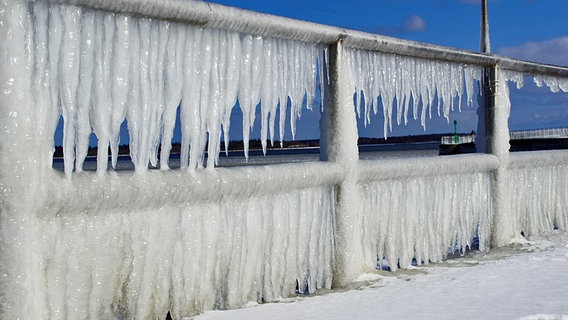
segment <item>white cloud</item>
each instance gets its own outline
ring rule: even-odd
[[[426,27],[426,21],[421,17],[416,15],[412,15],[407,17],[404,23],[403,29],[407,32],[421,32],[425,31]]]
[[[426,22],[421,16],[415,15],[410,15],[412,16],[407,16],[402,24],[393,26],[380,26],[374,31],[381,34],[386,34],[394,36],[409,33],[415,33],[424,32],[427,26]]]
[[[568,36],[557,38],[551,40],[539,42],[527,42],[518,46],[498,48],[497,52],[498,54],[520,59],[537,62],[564,66],[568,66]]]

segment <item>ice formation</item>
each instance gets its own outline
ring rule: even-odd
[[[523,232],[526,236],[537,235],[554,229],[567,230],[568,226],[568,195],[566,188],[568,181],[568,172],[564,163],[566,155],[566,151],[547,151],[545,152],[515,153],[511,154],[511,160],[509,172],[509,188],[511,196],[511,211],[514,217],[515,228]]]
[[[182,130],[181,166],[193,168],[205,166],[205,151],[210,150],[206,167],[213,167],[217,160],[222,133],[227,142],[232,108],[238,103],[243,113],[243,137],[246,155],[248,155],[248,138],[255,121],[257,105],[261,103],[261,138],[265,149],[267,139],[274,140],[276,117],[279,113],[279,134],[282,141],[288,111],[293,137],[296,129],[295,123],[304,105],[310,108],[316,94],[316,76],[323,73],[324,47],[314,44],[261,37],[214,29],[205,29],[171,22],[126,16],[65,5],[53,5],[48,1],[29,3],[30,27],[29,47],[32,51],[36,101],[45,115],[45,134],[53,133],[60,113],[64,121],[64,152],[65,172],[69,175],[74,169],[81,171],[92,130],[98,139],[98,172],[106,171],[109,146],[112,154],[112,165],[116,165],[120,127],[126,118],[128,125],[131,157],[136,169],[144,171],[149,163],[156,167],[158,160],[158,150],[161,146],[160,167],[167,168],[177,109],[179,105]]]
[[[227,142],[231,111],[237,102],[242,110],[245,145],[260,102],[262,141],[274,140],[277,115],[281,140],[287,116],[294,134],[303,107],[314,99],[318,74],[321,94],[325,91],[325,46],[179,24],[38,1],[0,1],[0,45],[7,62],[1,71],[0,113],[2,163],[0,185],[0,289],[1,316],[8,319],[164,318],[168,309],[176,319],[208,309],[238,307],[250,301],[271,301],[300,292],[330,287],[339,257],[362,267],[386,260],[392,269],[408,267],[415,258],[418,264],[440,261],[449,250],[467,250],[477,233],[481,250],[487,247],[492,224],[491,171],[507,162],[490,154],[430,160],[359,161],[356,154],[354,119],[342,116],[360,110],[361,99],[365,100],[364,118],[368,124],[371,111],[378,112],[378,96],[382,98],[386,132],[394,120],[406,122],[410,112],[424,123],[437,99],[439,113],[445,116],[466,91],[468,103],[473,100],[473,82],[481,77],[478,68],[447,62],[432,62],[421,59],[349,49],[344,50],[347,63],[337,69],[350,74],[342,78],[356,93],[356,106],[351,106],[352,91],[341,92],[343,112],[326,130],[349,128],[336,133],[350,140],[333,148],[353,148],[343,160],[304,164],[208,170],[146,170],[149,163],[167,169],[173,131],[178,109],[182,126],[182,168],[214,167],[222,135]],[[509,183],[518,227],[532,234],[552,227],[567,228],[564,152],[547,167],[525,170],[522,163],[532,166],[549,158],[513,159]],[[138,174],[107,171],[108,149],[115,166],[120,127],[127,119],[132,160]],[[53,136],[60,115],[64,120],[64,148],[65,176],[52,170]],[[98,174],[81,172],[92,131],[98,139]],[[338,252],[338,242],[346,239],[362,247],[360,251]],[[565,82],[550,78],[538,79],[552,88],[566,90]],[[520,79],[513,73],[500,79]]]
[[[331,287],[333,193],[329,187],[315,187],[288,191],[275,195],[257,194],[246,198],[236,197],[203,203],[186,201],[180,205],[171,199],[141,207],[132,202],[121,204],[122,208],[101,212],[101,208],[83,201],[81,211],[57,216],[54,211],[74,206],[69,202],[61,209],[61,202],[54,203],[44,210],[45,222],[41,224],[41,242],[37,257],[45,288],[35,293],[32,311],[45,312],[44,318],[55,319],[165,319],[168,310],[177,319],[215,308],[237,308],[251,301],[272,301],[301,292]],[[148,176],[143,183],[156,183],[161,172]],[[95,192],[97,187],[87,180],[86,191]],[[100,184],[112,183],[114,178]],[[64,188],[61,192],[74,193]]]
[[[456,104],[461,111],[462,97],[465,91],[467,98],[467,104],[471,104],[473,100],[475,81],[479,81],[481,74],[480,67],[440,61],[421,59],[412,57],[359,50],[345,50],[354,84],[356,108],[358,115],[361,116],[361,102],[364,101],[364,125],[370,124],[371,112],[378,113],[378,96],[382,102],[382,110],[384,117],[384,136],[387,137],[388,133],[392,129],[393,117],[396,117],[397,124],[407,123],[410,111],[414,119],[418,119],[420,103],[422,107],[420,114],[421,125],[426,129],[426,119],[432,116],[433,105],[437,100],[437,114],[449,118],[449,114]]]
[[[363,260],[370,268],[374,262],[382,267],[384,258],[391,270],[410,267],[414,261],[419,265],[442,261],[451,253],[462,253],[474,247],[474,237],[480,250],[489,249],[491,219],[492,221],[490,194],[490,169],[496,165],[494,159],[479,156],[474,160],[464,158],[452,159],[447,158],[413,159],[401,166],[399,160],[384,160],[384,166],[365,161],[366,171],[385,172],[377,175],[367,174],[363,176],[358,191],[362,200],[360,229],[363,248]],[[437,169],[442,166],[448,169],[442,172]],[[384,168],[375,171],[375,166]],[[418,163],[426,164],[419,167]]]
[[[540,75],[538,76],[534,76],[533,79],[535,83],[538,87],[542,87],[544,85],[548,86],[552,92],[556,93],[557,92],[563,91],[564,92],[568,92],[568,79],[550,76],[546,76]]]

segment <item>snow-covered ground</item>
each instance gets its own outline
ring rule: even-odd
[[[335,291],[308,297],[300,297],[284,300],[280,303],[252,304],[247,308],[227,311],[210,311],[195,318],[196,320],[231,319],[308,319],[313,320],[328,319],[521,319],[525,320],[548,319],[568,320],[568,233],[556,232],[548,235],[530,239],[527,243],[496,249],[488,253],[473,253],[464,257],[450,258],[444,263],[392,273],[382,272],[362,276],[360,284],[350,290]]]

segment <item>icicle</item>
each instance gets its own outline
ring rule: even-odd
[[[116,24],[115,47],[115,52],[113,56],[112,83],[112,97],[113,105],[110,142],[111,150],[111,159],[112,167],[116,168],[118,153],[118,149],[120,142],[120,128],[125,118],[128,98],[130,63],[130,32],[132,19],[126,16],[117,16],[115,20]]]
[[[199,105],[201,90],[201,58],[199,50],[201,46],[202,30],[192,29],[187,34],[186,45],[185,72],[184,79],[184,86],[182,100],[181,118],[182,130],[182,155],[180,159],[182,168],[187,167],[191,169],[197,168],[197,158],[200,155],[198,151],[200,142],[199,132],[201,128],[201,122]]]
[[[57,68],[52,68],[52,64],[58,63],[56,57],[52,57],[52,42],[59,40],[57,34],[62,31],[56,29],[52,30],[45,27],[50,19],[49,10],[49,5],[43,1],[39,3],[34,3],[32,7],[35,20],[34,29],[33,33],[35,46],[35,55],[34,59],[35,71],[34,84],[37,90],[36,102],[38,106],[39,120],[38,128],[41,135],[47,140],[45,145],[47,157],[44,164],[46,168],[50,168],[52,164],[54,148],[53,145],[54,140],[53,133],[55,132],[60,116],[58,108],[58,104],[54,104],[52,97],[54,90],[55,83],[52,76],[52,71],[57,71]],[[56,46],[60,46],[59,42]]]
[[[148,164],[150,150],[149,145],[151,124],[154,117],[153,111],[152,86],[154,85],[151,81],[154,67],[151,60],[153,55],[151,50],[155,50],[155,44],[151,43],[151,35],[153,28],[151,28],[151,20],[145,19],[139,20],[140,42],[140,48],[139,79],[140,87],[139,95],[140,99],[137,107],[139,111],[137,120],[139,124],[138,141],[138,154],[135,160],[135,167],[137,171],[142,172],[146,171]]]
[[[210,79],[209,84],[210,90],[207,96],[209,101],[202,104],[202,108],[205,107],[207,115],[207,130],[209,138],[208,143],[208,155],[207,168],[211,169],[217,164],[219,149],[221,130],[221,123],[220,119],[222,104],[224,104],[224,92],[221,91],[221,84],[224,80],[224,76],[220,76],[222,66],[220,65],[221,57],[221,44],[220,35],[218,30],[212,30],[212,39],[211,48],[209,54],[212,60],[211,64]]]
[[[59,67],[60,81],[60,98],[64,123],[64,134],[63,143],[65,174],[70,177],[73,170],[73,166],[75,159],[75,132],[77,112],[76,106],[77,100],[77,92],[79,80],[80,60],[80,36],[81,10],[77,8],[69,6],[61,6],[61,16],[63,23],[63,37]]]
[[[479,71],[479,68],[475,68],[471,66],[466,66],[464,67],[465,77],[464,75],[466,91],[467,98],[467,102],[468,106],[473,104],[474,86],[474,80],[479,80],[479,75],[475,74],[476,71]]]
[[[292,55],[291,56],[290,63],[291,73],[287,79],[289,83],[288,87],[290,91],[287,94],[290,99],[290,123],[292,138],[295,139],[296,129],[296,118],[300,115],[300,111],[302,106],[303,97],[301,91],[301,86],[300,82],[301,76],[301,69],[300,62],[301,48],[299,43],[292,43],[291,50]]]
[[[533,79],[535,83],[538,87],[542,87],[544,85],[548,86],[551,92],[556,93],[560,91],[568,92],[568,80],[564,78],[559,78],[551,76],[534,76]],[[519,83],[518,78],[516,78],[513,80]],[[507,75],[512,78],[511,74]]]
[[[245,157],[248,159],[248,153],[250,132],[254,124],[256,106],[259,101],[260,81],[260,72],[263,72],[260,68],[262,62],[261,57],[257,56],[261,54],[262,42],[262,38],[246,35],[242,37],[243,47],[243,51],[241,73],[241,78],[239,92],[239,104],[243,114],[243,141]]]
[[[269,127],[269,120],[274,118],[275,109],[277,105],[277,97],[274,89],[275,77],[274,70],[276,51],[276,44],[273,39],[265,39],[264,44],[264,51],[265,55],[264,60],[264,78],[262,82],[261,97],[261,141],[263,153],[266,155],[267,142],[268,132],[269,128],[273,128],[273,122],[271,121]]]
[[[194,36],[194,32],[193,28],[188,30],[184,30],[186,35],[185,42],[185,47],[183,51],[184,58],[183,67],[183,72],[182,79],[183,77],[182,97],[180,107],[180,118],[182,138],[181,140],[180,161],[180,168],[188,168],[189,164],[189,151],[191,131],[190,124],[190,120],[191,116],[190,112],[191,104],[190,106],[192,83],[195,77],[193,67],[194,69],[194,61],[193,57],[195,44]]]
[[[47,128],[52,127],[54,133],[55,127],[61,113],[60,98],[59,90],[60,90],[58,81],[59,75],[60,51],[63,39],[63,34],[61,16],[61,6],[48,6],[49,14],[47,22],[50,27],[47,37],[48,46],[49,68],[47,72],[49,84],[48,88],[49,92],[48,102],[52,106],[47,110],[52,111],[50,115],[54,117],[54,122],[51,123],[47,122]]]
[[[516,85],[517,89],[521,89],[524,85],[524,75],[523,73],[509,70],[505,70],[501,69],[501,73],[504,80],[507,81],[511,81],[516,83]]]
[[[227,32],[226,34],[228,47],[227,62],[226,93],[226,98],[224,114],[222,119],[222,123],[224,134],[225,151],[228,156],[230,122],[231,109],[236,105],[239,84],[241,81],[241,70],[239,64],[242,58],[241,43],[239,35],[236,33],[231,33]]]
[[[208,118],[207,109],[211,106],[207,105],[210,101],[211,73],[212,63],[212,30],[205,29],[201,31],[201,41],[198,47],[200,57],[199,64],[195,66],[199,71],[200,81],[196,84],[196,88],[198,97],[195,101],[195,106],[194,113],[196,122],[193,127],[193,142],[190,148],[190,168],[203,168],[205,159],[205,151],[207,140],[207,130]]]
[[[279,97],[279,130],[280,144],[282,148],[283,146],[284,135],[285,129],[286,114],[288,103],[288,88],[289,68],[287,64],[289,61],[288,52],[289,54],[288,46],[288,42],[284,40],[279,39],[278,44],[279,58],[280,60],[278,64],[278,73],[279,77],[278,80],[280,84]]]
[[[94,59],[95,25],[95,13],[89,10],[84,13],[81,35],[82,39],[81,44],[81,60],[77,107],[77,128],[76,137],[77,141],[76,148],[76,164],[75,166],[77,171],[82,171],[83,164],[88,153],[89,142],[91,131],[91,125],[90,114],[92,105],[91,101],[93,80]]]
[[[176,119],[176,112],[181,101],[181,93],[183,82],[182,74],[183,62],[183,55],[185,43],[185,39],[182,32],[180,32],[181,26],[177,24],[169,24],[170,35],[168,39],[165,61],[165,84],[163,121],[160,160],[160,169],[164,170],[169,169],[169,160],[173,135]]]
[[[139,167],[138,159],[141,152],[139,148],[141,138],[140,135],[142,124],[140,120],[142,110],[140,110],[141,101],[140,92],[141,88],[140,77],[140,64],[141,60],[140,43],[140,20],[136,20],[131,24],[131,28],[129,33],[130,59],[134,64],[130,67],[129,78],[129,104],[126,113],[126,118],[128,123],[129,141],[130,157],[136,168]]]
[[[165,105],[164,90],[165,92],[164,73],[166,52],[169,34],[169,24],[163,21],[159,21],[152,24],[153,30],[151,36],[153,49],[151,59],[151,81],[152,105],[151,120],[149,130],[149,159],[152,166],[158,166],[158,150],[160,142],[160,138],[164,121],[163,116]]]
[[[110,128],[112,117],[112,101],[109,95],[110,89],[110,70],[112,70],[112,44],[114,23],[113,17],[97,11],[95,18],[96,36],[94,37],[95,41],[95,65],[93,79],[93,107],[91,111],[92,127],[98,139],[97,170],[100,173],[106,171],[108,162],[108,149],[110,141]]]

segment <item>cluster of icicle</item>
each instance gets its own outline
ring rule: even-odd
[[[426,118],[432,116],[432,108],[437,99],[437,113],[449,119],[449,114],[456,103],[461,111],[464,88],[467,95],[467,104],[471,105],[473,101],[474,87],[475,81],[479,81],[481,76],[481,68],[448,62],[431,60],[359,50],[347,49],[346,54],[351,75],[355,85],[355,97],[357,113],[361,117],[361,104],[364,100],[364,122],[366,126],[371,120],[371,110],[376,115],[378,111],[378,97],[381,96],[384,119],[384,136],[387,137],[388,131],[392,129],[394,113],[393,106],[396,105],[396,122],[400,125],[403,119],[407,123],[410,110],[414,119],[418,119],[419,107],[421,105],[420,117],[422,126],[426,128]]]
[[[291,296],[298,292],[312,292],[319,288],[331,288],[333,244],[332,235],[333,193],[330,187],[318,187],[271,195],[254,196],[246,199],[229,199],[217,202],[181,205],[165,205],[140,211],[68,214],[38,223],[41,230],[35,277],[39,284],[33,298],[34,304],[24,318],[65,319],[165,319],[169,310],[174,319],[184,319],[207,310],[237,308],[253,301],[268,302]],[[17,297],[20,292],[11,292]],[[35,315],[31,310],[40,310]]]
[[[379,268],[388,266],[393,270],[410,267],[414,260],[419,265],[443,261],[451,251],[461,253],[474,247],[474,236],[478,236],[479,249],[483,251],[489,248],[491,219],[491,202],[489,198],[490,178],[489,173],[476,173],[472,174],[459,174],[378,181],[365,184],[360,187],[360,194],[365,204],[362,208],[362,223],[361,225],[364,262],[377,261]]]
[[[568,230],[568,194],[565,189],[568,182],[568,171],[564,165],[556,166],[540,167],[536,159],[534,164],[520,168],[511,169],[509,172],[509,189],[511,197],[511,211],[514,217],[515,224],[516,229],[521,231],[527,236],[536,235],[552,231],[556,228],[563,230]]]
[[[289,105],[292,134],[295,135],[295,120],[300,116],[303,104],[309,106],[316,94],[316,76],[323,73],[324,47],[313,44],[255,36],[214,29],[206,29],[164,21],[132,17],[42,1],[29,3],[31,28],[29,34],[37,102],[43,109],[47,135],[54,133],[60,113],[64,121],[64,138],[63,142],[65,171],[69,175],[75,169],[79,172],[86,157],[91,131],[98,139],[97,171],[106,171],[109,145],[112,153],[112,165],[116,165],[121,125],[127,119],[131,157],[136,170],[145,170],[149,163],[156,166],[158,161],[158,151],[161,144],[160,167],[167,168],[173,133],[179,108],[182,136],[181,167],[197,168],[205,165],[205,149],[209,149],[207,167],[215,165],[219,153],[222,133],[227,142],[232,108],[238,103],[243,113],[243,139],[247,156],[249,134],[254,123],[257,105],[262,101],[261,137],[265,148],[268,135],[273,142],[277,110],[279,105],[279,134],[283,140],[287,109]]]
[[[545,86],[549,88],[551,92],[556,93],[561,91],[568,92],[568,79],[553,76],[541,75],[532,76],[534,82],[539,88]],[[516,83],[516,88],[519,89],[523,88],[526,75],[522,73],[517,71],[509,70],[502,69],[503,77],[507,81]]]
[[[556,93],[560,91],[567,92],[568,92],[568,79],[564,78],[560,78],[551,76],[544,76],[540,75],[542,76],[534,76],[533,78],[535,83],[538,87],[542,87],[544,85],[548,86],[552,92]]]

